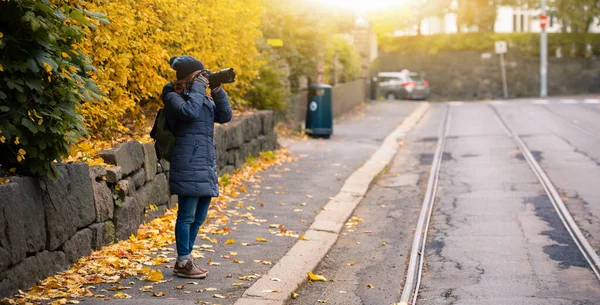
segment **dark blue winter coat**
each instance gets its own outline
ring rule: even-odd
[[[163,101],[165,105],[165,112],[170,128],[176,136],[176,143],[171,155],[169,183],[171,193],[181,196],[204,196],[219,197],[215,146],[213,137],[214,129],[214,123],[226,123],[232,119],[232,112],[227,95],[222,88],[212,94],[213,101],[205,94],[206,88],[203,83],[195,82],[190,90],[186,89],[182,95],[175,92],[172,83],[167,84],[163,89]]]

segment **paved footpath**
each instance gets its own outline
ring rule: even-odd
[[[254,218],[232,217],[231,221],[236,225],[228,236],[210,235],[219,241],[213,248],[202,251],[206,258],[221,265],[208,267],[210,274],[207,279],[194,281],[174,277],[171,270],[162,266],[167,282],[154,285],[154,291],[166,292],[166,297],[158,298],[147,292],[143,292],[139,289],[149,283],[133,279],[122,280],[121,284],[133,287],[125,292],[133,297],[129,299],[104,301],[99,299],[86,299],[84,304],[197,304],[200,300],[208,304],[234,304],[256,280],[255,276],[261,276],[267,273],[297,241],[298,237],[277,236],[270,232],[278,229],[269,228],[269,224],[282,224],[288,232],[292,231],[301,235],[305,232],[326,203],[339,192],[346,179],[375,153],[386,137],[418,107],[419,103],[401,102],[377,102],[335,123],[333,136],[328,140],[317,139],[301,140],[282,139],[283,143],[297,159],[293,162],[274,167],[262,173],[257,183],[247,183],[247,194],[239,197]],[[245,263],[234,263],[230,251],[237,252],[236,259]],[[223,245],[226,239],[236,239],[236,244]],[[269,242],[255,242],[258,237],[266,238]],[[111,287],[107,285],[97,287],[96,292]],[[196,245],[209,243],[198,239]],[[214,298],[215,293],[225,298]],[[243,242],[251,245],[242,246]],[[236,206],[231,202],[230,207]]]

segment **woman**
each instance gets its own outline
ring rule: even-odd
[[[212,197],[219,197],[215,147],[213,137],[214,123],[226,123],[232,119],[232,112],[227,95],[220,83],[209,82],[208,77],[201,62],[190,56],[172,57],[170,63],[172,68],[176,71],[177,81],[167,84],[163,89],[163,98],[165,112],[170,129],[176,135],[176,143],[171,154],[171,161],[169,182],[171,193],[179,196],[179,206],[175,230],[177,253],[178,257],[174,267],[174,273],[178,276],[188,278],[205,278],[209,272],[197,264],[191,254],[200,226],[205,220]],[[211,99],[206,94],[206,86],[211,88]]]

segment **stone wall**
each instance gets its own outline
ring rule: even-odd
[[[60,175],[56,181],[26,177],[11,177],[9,183],[0,186],[0,297],[8,296],[18,289],[25,289],[35,284],[38,280],[65,269],[79,258],[102,246],[124,239],[137,232],[139,225],[163,214],[167,208],[175,207],[177,200],[176,196],[170,196],[168,185],[169,162],[157,162],[153,144],[130,141],[99,153],[106,163],[113,165],[107,169],[99,166],[90,167],[83,163],[62,164],[57,166]],[[273,128],[272,111],[260,111],[234,119],[228,124],[216,126],[215,137],[220,173],[233,171],[244,163],[246,156],[257,156],[261,151],[277,149],[277,138]]]
[[[424,72],[426,78],[430,83],[432,99],[453,100],[495,99],[503,97],[500,64],[498,55],[473,51],[441,51],[437,54],[429,54],[425,52],[408,52],[399,51],[388,53],[380,53],[380,71],[400,71],[405,68],[411,71]],[[600,58],[578,58],[549,56],[548,71],[548,85],[549,95],[587,94],[600,92]],[[508,91],[510,97],[528,97],[539,96],[539,58],[525,55],[516,50],[509,50],[505,57],[507,77]]]
[[[368,87],[367,82],[363,79],[353,81],[337,85],[333,87],[332,97],[333,103],[332,105],[334,117],[337,117],[347,112],[359,104],[367,102],[368,92]],[[304,90],[291,98],[288,108],[288,118],[294,126],[299,126],[305,121],[306,116],[308,93]]]

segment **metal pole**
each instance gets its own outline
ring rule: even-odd
[[[503,90],[504,98],[508,98],[507,82],[506,75],[504,58],[504,54],[500,54],[500,58],[501,68],[502,78]]]
[[[547,35],[546,28],[542,27],[541,31],[540,52],[540,97],[547,97],[547,75],[548,71],[547,54]],[[546,0],[541,0],[541,14],[546,16]]]

